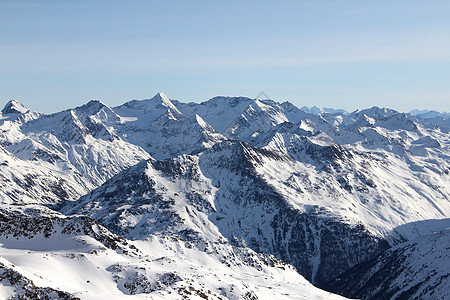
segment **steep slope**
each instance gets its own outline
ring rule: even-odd
[[[23,114],[30,110],[29,109],[19,102],[15,100],[10,100],[1,111],[1,114],[5,115],[18,114]]]
[[[449,299],[450,273],[449,269],[450,261],[450,229],[446,229],[439,232],[421,237],[399,245],[366,262],[352,268],[332,281],[326,288],[349,297],[367,299]]]
[[[139,100],[133,100],[113,109],[121,116],[124,123],[117,127],[117,132],[123,139],[141,147],[157,159],[161,159],[170,158],[178,155],[202,150],[210,147],[216,143],[225,140],[225,137],[220,134],[199,116],[194,114],[187,117],[180,112],[167,96],[162,93],[159,93],[151,99],[138,101]]]
[[[132,295],[137,299],[203,299],[269,299],[285,297],[291,297],[295,299],[307,299],[316,298],[339,299],[343,298],[315,288],[295,271],[292,267],[271,256],[258,254],[248,249],[233,247],[223,242],[202,242],[188,241],[178,238],[159,235],[148,236],[146,240],[132,242],[113,234],[93,220],[84,216],[67,217],[40,206],[16,206],[0,205],[0,274],[3,274],[0,283],[0,295],[5,297],[30,298],[37,294],[44,299],[111,299],[120,299]]]
[[[199,104],[195,103],[184,104],[179,102],[177,104],[186,115],[199,115],[209,124],[218,131],[231,139],[236,139],[246,141],[262,132],[264,132],[281,123],[288,121],[280,105],[272,100],[260,100],[241,97],[215,97]]]
[[[449,176],[450,141],[448,135],[440,129],[419,123],[418,120],[391,110],[373,108],[368,110],[353,113],[351,117],[344,117],[339,125],[322,121],[318,123],[311,120],[306,127],[304,119],[298,124],[286,123],[279,125],[252,143],[264,149],[284,153],[310,169],[302,172],[309,175],[321,185],[321,189],[327,189],[321,199],[316,198],[317,202],[328,207],[336,207],[336,203],[325,200],[332,198],[340,199],[340,210],[346,203],[353,206],[347,213],[348,217],[354,214],[365,224],[385,236],[392,229],[402,224],[421,220],[448,217],[450,205]],[[288,180],[294,182],[299,191],[309,190],[314,194],[311,184],[295,174]],[[279,177],[282,173],[273,172],[272,177]],[[390,238],[403,240],[399,236]]]
[[[292,264],[309,280],[322,287],[335,277],[356,265],[372,259],[389,248],[432,232],[435,223],[450,216],[450,143],[449,128],[433,119],[444,115],[420,117],[376,107],[348,113],[336,111],[304,111],[287,102],[281,104],[268,100],[261,101],[247,98],[217,97],[199,104],[173,101],[160,93],[151,99],[129,102],[112,109],[100,101],[92,101],[82,106],[51,115],[34,113],[16,101],[10,101],[0,113],[0,203],[30,203],[53,204],[75,199],[88,192],[92,192],[74,202],[65,203],[61,211],[70,214],[83,213],[95,219],[114,233],[132,240],[125,243],[139,246],[143,260],[110,248],[106,252],[117,260],[103,256],[76,264],[98,272],[105,285],[89,286],[81,278],[90,274],[80,273],[74,290],[64,283],[51,284],[47,281],[35,285],[95,298],[95,288],[101,288],[102,297],[149,292],[154,297],[189,295],[200,297],[208,292],[215,297],[253,297],[252,290],[262,298],[280,297],[284,293],[298,292],[301,298],[309,287],[302,285],[303,293],[294,286],[302,281],[295,272],[272,256]],[[423,273],[404,271],[401,266],[409,266],[405,255],[387,254],[389,263],[402,269],[390,281],[407,283]],[[36,239],[25,245],[41,263],[49,249],[34,249],[42,240]],[[13,253],[22,247],[8,239],[0,255],[16,260]],[[76,255],[88,253],[57,230],[54,237],[74,247]],[[47,211],[38,214],[49,215],[45,222],[59,224],[65,216]],[[56,278],[54,274],[34,276],[38,271],[22,274],[35,284],[38,278]],[[100,242],[87,233],[90,251]],[[222,284],[222,276],[234,276],[233,284]],[[271,278],[295,278],[285,285]],[[372,296],[371,286],[361,281],[364,291]],[[157,249],[165,258],[160,261],[150,249]],[[58,267],[69,260],[58,254]],[[424,296],[429,294],[426,286],[418,288]],[[83,222],[83,217],[68,217],[76,222]],[[162,271],[170,264],[176,265],[167,273]],[[276,284],[284,285],[282,289],[270,290]],[[222,270],[219,275],[213,273],[211,267]],[[6,268],[22,273],[6,263]],[[409,286],[402,286],[401,291],[411,290]],[[40,224],[40,218],[29,222]],[[443,250],[442,243],[434,243]]]
[[[222,236],[235,245],[247,246],[258,252],[270,253],[294,265],[304,276],[317,282],[324,281],[342,272],[353,265],[377,254],[387,247],[387,243],[370,232],[357,222],[345,221],[338,213],[314,203],[306,203],[283,192],[278,186],[283,185],[280,181],[266,181],[264,171],[260,167],[272,169],[275,163],[289,170],[296,161],[272,152],[259,150],[240,142],[225,142],[195,156],[182,156],[169,161],[152,161],[144,162],[116,176],[92,193],[73,203],[69,203],[62,211],[66,213],[84,213],[96,219],[112,231],[133,239],[140,239],[154,233],[181,236],[194,240],[218,240]],[[335,261],[336,256],[344,256],[345,260]]]
[[[0,151],[5,167],[0,170],[0,184],[6,188],[2,191],[4,202],[12,202],[57,203],[63,200],[73,200],[84,194],[124,169],[150,157],[143,149],[122,140],[116,135],[112,126],[121,122],[121,118],[108,107],[99,101],[92,101],[83,106],[50,115],[37,114],[25,108],[17,102],[9,102],[3,110],[3,119],[0,125]]]
[[[37,160],[22,160],[16,157],[7,151],[0,145],[0,203],[30,203],[52,204],[66,200],[73,200],[78,198],[94,187],[91,183],[75,170],[56,169],[54,165],[50,163]],[[74,178],[79,178],[78,182],[74,183]]]
[[[36,287],[33,282],[13,269],[14,266],[9,266],[2,263],[2,259],[0,256],[0,297],[3,299],[41,299],[48,300],[52,299],[73,300],[78,300],[80,299],[68,293],[46,287]]]
[[[45,159],[66,164],[74,167],[90,180],[93,184],[98,185],[108,178],[122,170],[142,160],[151,157],[140,148],[124,141],[117,136],[113,127],[108,125],[120,124],[121,120],[110,108],[98,101],[90,101],[89,103],[77,108],[50,115],[43,116],[35,120],[26,123],[19,128],[25,137],[21,141],[9,146],[8,149],[20,158],[30,160],[36,158],[36,152],[42,155],[38,159]]]
[[[311,112],[300,109],[291,103],[286,101],[280,104],[286,116],[291,123],[297,123],[303,120],[311,119],[315,121],[319,119],[318,115],[315,115]]]
[[[310,123],[311,128],[305,128],[303,121],[299,124],[284,123],[269,131],[266,136],[253,144],[267,150],[284,154],[295,160],[298,167],[289,169],[285,167],[267,174],[268,181],[275,177],[283,183],[284,194],[294,195],[299,193],[303,202],[325,206],[345,217],[358,220],[376,232],[390,239],[403,239],[399,236],[387,236],[392,229],[402,224],[426,219],[443,218],[450,216],[449,206],[450,192],[448,188],[450,179],[449,174],[450,168],[449,137],[440,131],[418,128],[419,132],[409,131],[400,129],[396,131],[381,126],[376,128],[377,134],[367,134],[368,129],[343,126],[339,131],[328,131],[334,138],[321,131],[314,131],[315,124]],[[348,140],[349,136],[358,142],[340,144],[337,140]],[[393,124],[391,119],[383,122]]]
[[[292,264],[304,275],[317,284],[321,284],[356,264],[377,254],[388,247],[386,240],[393,244],[412,237],[411,233],[391,231],[397,226],[414,221],[435,218],[444,218],[450,214],[448,202],[450,197],[446,189],[436,189],[432,186],[448,186],[448,174],[424,168],[422,172],[415,171],[400,157],[386,151],[381,154],[344,148],[326,134],[322,133],[293,139],[285,152],[256,148],[241,142],[224,142],[194,156],[183,156],[167,161],[149,161],[130,169],[109,181],[103,186],[65,209],[67,213],[81,212],[91,216],[113,231],[131,238],[142,238],[149,234],[159,233],[183,235],[208,239],[221,235],[234,244],[248,246],[258,252],[270,253]]]
[[[259,100],[254,100],[245,110],[242,114],[237,117],[232,123],[227,126],[224,131],[225,135],[231,138],[243,141],[247,141],[251,138],[253,138],[261,133],[269,130],[276,125],[289,121],[284,114],[282,108],[275,102],[268,100],[261,101]]]
[[[236,118],[245,111],[245,109],[255,100],[244,97],[229,97],[219,96],[200,103],[184,103],[177,101],[175,102],[177,106],[186,116],[192,116],[196,114],[200,116],[209,124],[219,132],[223,133]]]

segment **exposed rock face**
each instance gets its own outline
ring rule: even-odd
[[[306,205],[301,209],[292,207],[290,201],[275,187],[279,182],[268,183],[256,169],[266,165],[269,159],[288,166],[294,162],[290,157],[266,150],[261,150],[240,142],[226,142],[196,156],[184,156],[170,161],[150,161],[144,162],[116,176],[95,191],[76,202],[67,204],[61,211],[71,214],[75,212],[89,215],[114,232],[132,239],[141,239],[153,233],[175,234],[189,240],[216,239],[222,236],[236,246],[246,246],[258,252],[272,254],[295,266],[308,279],[319,284],[331,279],[356,264],[373,257],[388,247],[388,243],[382,238],[371,233],[361,224],[344,223],[338,216],[328,215],[330,211],[323,207]]]
[[[14,238],[33,238],[37,236],[49,237],[53,235],[85,235],[91,237],[110,249],[128,253],[129,252],[137,254],[138,252],[136,248],[128,245],[125,239],[110,232],[96,221],[89,217],[85,216],[66,216],[44,207],[36,205],[22,207],[20,206],[16,207],[3,204],[0,208],[0,236],[8,236]]]
[[[47,287],[36,287],[32,281],[22,275],[18,272],[6,266],[0,262],[0,284],[6,287],[10,287],[9,299],[20,299],[27,300],[38,299],[49,300],[53,299],[70,300],[79,300],[81,299],[72,295],[72,294]]]
[[[21,114],[27,112],[29,109],[17,101],[15,100],[10,100],[1,111],[2,114]]]
[[[450,284],[450,272],[448,266],[450,259],[450,250],[449,246],[450,236],[450,230],[448,229],[440,232],[418,238],[412,241],[404,243],[386,251],[378,256],[354,267],[324,286],[328,290],[353,298],[372,299],[446,299],[450,296],[448,288]]]
[[[370,259],[389,248],[387,241],[371,234],[363,225],[351,226],[332,218],[320,216],[320,212],[313,209],[308,214],[299,214],[293,210],[281,210],[275,215],[271,225],[274,231],[274,237],[273,254],[295,266],[299,271],[303,275],[317,286],[321,286],[342,272],[359,263]]]
[[[246,296],[279,298],[283,295],[314,295],[313,297],[330,297],[335,300],[343,298],[320,290],[309,283],[291,266],[273,256],[254,252],[250,249],[232,246],[223,239],[218,241],[195,239],[188,235],[174,235],[170,236],[163,234],[147,235],[145,240],[133,241],[127,240],[112,233],[87,216],[78,216],[68,217],[37,205],[20,206],[2,205],[0,216],[1,231],[0,245],[0,295],[6,299],[78,299],[102,297],[106,298],[136,295],[154,298],[190,298],[194,296],[211,299],[240,299]]]

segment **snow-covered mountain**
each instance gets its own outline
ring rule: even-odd
[[[348,112],[342,109],[337,109],[329,108],[323,107],[325,108],[321,108],[317,106],[307,107],[308,106],[304,106],[300,108],[300,109],[308,113],[316,115],[321,115],[326,113],[331,114],[344,114],[342,115],[348,114]]]
[[[24,244],[11,244],[14,229],[6,229],[0,252],[2,266],[10,274],[22,274],[24,282],[15,288],[2,282],[9,294],[40,293],[39,289],[49,287],[52,293],[67,293],[67,297],[96,298],[150,293],[152,297],[202,297],[209,294],[213,298],[291,298],[332,297],[307,283],[305,279],[349,297],[365,296],[331,284],[341,276],[349,276],[349,270],[384,256],[398,266],[407,261],[387,252],[433,232],[419,225],[428,220],[443,220],[450,217],[450,130],[444,115],[424,117],[376,107],[352,112],[298,108],[291,103],[236,97],[216,97],[201,103],[181,103],[159,93],[151,99],[130,101],[114,108],[94,99],[82,106],[50,115],[33,112],[16,101],[10,101],[0,113],[0,199],[5,217],[0,225],[9,224],[32,232],[19,238]],[[37,266],[25,260],[11,261],[13,252],[25,248],[40,261],[52,250],[37,247],[42,241],[68,244],[66,248],[57,250],[56,271],[66,263],[74,268],[94,270],[101,279],[95,286],[80,279],[88,274],[81,271],[66,283],[53,279],[56,273],[40,274]],[[442,281],[425,281],[421,289],[449,290]],[[61,252],[88,257],[89,263],[59,258]],[[417,273],[397,272],[391,282],[407,281]],[[97,234],[108,236],[122,245],[111,249]],[[448,250],[435,242],[433,247],[442,248],[441,264],[449,264]],[[103,247],[110,249],[95,259],[86,253]],[[65,233],[60,230],[73,223],[81,231]],[[17,219],[26,224],[37,224],[36,229],[20,227],[13,219]],[[81,239],[91,246],[81,247],[68,240]],[[58,228],[41,230],[40,224],[57,224]],[[40,205],[51,205],[58,213]],[[35,237],[46,232],[49,237]],[[354,285],[369,286],[362,281]],[[373,293],[366,288],[368,299]],[[210,270],[221,270],[219,275]]]
[[[449,269],[450,253],[449,249],[450,241],[450,226],[445,229],[428,235],[423,236],[397,246],[388,250],[375,258],[353,267],[332,281],[327,288],[352,297],[366,299],[449,299],[450,273]]]
[[[14,204],[32,203],[51,204],[65,200],[73,200],[78,198],[94,187],[89,181],[78,172],[74,170],[65,169],[60,169],[56,166],[48,162],[40,160],[28,160],[20,159],[9,152],[0,145],[0,202]],[[80,180],[74,183],[74,178],[78,178]]]
[[[410,114],[421,117],[426,119],[426,118],[443,117],[449,117],[450,115],[448,112],[440,112],[433,110],[420,110],[416,109],[409,112],[409,114]]]
[[[142,160],[152,157],[141,148],[120,139],[109,124],[121,121],[110,108],[98,101],[92,101],[83,106],[50,115],[38,114],[26,109],[15,101],[10,101],[3,110],[0,126],[1,133],[0,138],[1,153],[6,156],[4,163],[8,165],[13,162],[13,172],[17,175],[8,176],[11,172],[2,176],[1,184],[8,185],[8,190],[15,189],[16,193],[9,192],[4,197],[10,202],[56,203],[65,200],[74,200],[89,191],[120,171],[135,164]],[[29,189],[39,189],[39,194],[34,193],[34,201],[29,197],[21,197],[34,192]],[[4,168],[1,172],[7,172],[8,168]],[[11,181],[14,185],[10,186]]]
[[[304,276],[317,282],[324,281],[333,275],[337,275],[350,266],[375,255],[388,247],[382,238],[370,233],[362,226],[348,222],[339,222],[339,216],[335,216],[326,208],[300,202],[284,193],[278,181],[267,182],[264,177],[264,172],[270,172],[275,163],[290,168],[291,159],[269,151],[262,151],[240,142],[225,142],[195,156],[181,156],[171,161],[150,161],[144,162],[116,176],[92,193],[73,203],[69,203],[62,211],[66,213],[81,213],[91,216],[115,232],[131,239],[141,239],[150,234],[160,234],[181,236],[196,240],[209,240],[224,239],[236,245],[249,247],[258,252],[273,254],[294,265]],[[330,248],[347,257],[346,262],[335,263],[325,254]],[[360,246],[349,249],[344,240]],[[335,239],[327,239],[323,237],[336,235]],[[310,224],[310,228],[302,226],[303,223]],[[270,169],[260,170],[262,166]]]
[[[150,235],[146,240],[130,241],[113,234],[92,219],[84,216],[67,217],[40,206],[15,206],[1,205],[0,210],[1,227],[0,236],[0,272],[1,276],[0,295],[5,299],[11,297],[30,299],[82,299],[122,299],[126,296],[134,295],[138,299],[184,299],[270,299],[286,297],[297,299],[325,298],[330,299],[344,299],[314,287],[290,266],[272,256],[256,253],[250,249],[234,247],[224,242],[208,242],[190,241],[162,235]]]
[[[214,128],[227,137],[231,139],[241,140],[245,141],[251,137],[259,134],[260,132],[264,132],[281,123],[288,121],[281,106],[276,102],[269,100],[260,100],[241,97],[216,97],[200,104],[194,103],[185,104],[178,102],[181,110],[187,115],[199,115]]]
[[[389,159],[375,158],[349,151],[335,144],[316,144],[314,138],[302,151],[302,162],[279,152],[258,149],[241,142],[224,142],[194,156],[182,156],[170,161],[150,161],[144,162],[118,175],[90,194],[73,203],[69,203],[62,211],[68,213],[81,213],[91,216],[115,232],[132,239],[140,239],[149,234],[157,233],[187,235],[197,238],[212,239],[219,236],[261,252],[273,254],[294,265],[302,274],[315,283],[322,284],[351,266],[379,253],[388,247],[387,241],[393,244],[406,238],[405,233],[391,232],[396,226],[417,220],[444,217],[449,214],[446,198],[432,200],[425,196],[430,190],[427,184],[413,183],[403,183],[403,178],[414,177],[412,173],[398,174],[402,166],[388,165]],[[411,196],[414,201],[403,202],[395,200]],[[337,254],[347,259],[338,262],[334,260]],[[389,190],[384,187],[395,184],[399,186]]]
[[[170,158],[182,154],[202,150],[209,147],[218,142],[225,140],[225,137],[219,133],[211,126],[207,123],[197,114],[184,115],[178,109],[163,93],[159,93],[151,99],[138,101],[134,100],[114,108],[124,121],[121,125],[116,128],[118,134],[125,140],[133,144],[140,146],[154,157],[160,159]]]
[[[15,100],[10,100],[5,106],[2,110],[1,113],[4,115],[18,115],[26,113],[29,109],[19,102]]]

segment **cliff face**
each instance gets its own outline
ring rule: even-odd
[[[352,268],[336,278],[324,287],[329,290],[352,297],[364,299],[445,299],[449,297],[450,272],[447,264],[450,258],[448,243],[450,239],[450,233],[448,229],[433,234],[427,235],[399,245],[384,252],[378,256]]]

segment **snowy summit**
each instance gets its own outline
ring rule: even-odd
[[[427,112],[402,113],[386,108],[373,107],[348,113],[342,110],[298,107],[288,102],[221,96],[199,103],[172,100],[162,92],[149,99],[128,101],[114,108],[98,100],[52,114],[34,113],[15,100],[7,103],[0,117],[0,298],[53,299],[268,299],[447,299],[450,292],[448,233],[450,226],[450,124],[446,115]]]

